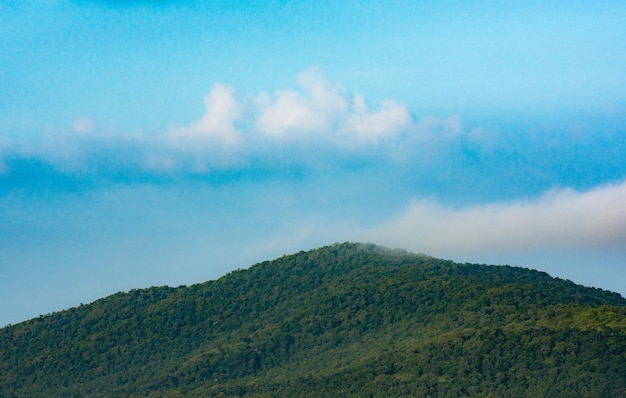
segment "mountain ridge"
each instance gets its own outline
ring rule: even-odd
[[[344,243],[284,256],[229,273],[216,280],[178,288],[158,287],[118,293],[88,304],[0,329],[0,396],[12,397],[31,396],[273,396],[399,396],[416,395],[451,396],[501,394],[518,397],[533,393],[572,397],[572,389],[585,393],[626,391],[626,300],[616,293],[581,286],[521,267],[463,264],[369,244]]]

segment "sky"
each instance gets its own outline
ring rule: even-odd
[[[347,1],[8,0],[0,3],[0,327],[135,288],[187,285],[217,278],[230,271],[283,255],[344,241],[369,242],[462,262],[517,265],[544,271],[553,276],[626,295],[626,23],[626,5],[621,1],[533,1],[483,2]]]

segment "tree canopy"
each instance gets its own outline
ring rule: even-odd
[[[202,397],[206,396],[293,397],[347,396],[362,397],[425,396],[455,397],[464,396],[622,396],[626,390],[626,300],[616,293],[581,286],[537,271],[516,267],[457,263],[367,244],[343,243],[283,257],[230,273],[217,280],[178,288],[156,287],[115,294],[92,303],[0,329],[0,397],[127,397]]]

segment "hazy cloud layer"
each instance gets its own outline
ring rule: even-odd
[[[325,79],[319,70],[313,69],[298,75],[296,87],[268,93],[240,94],[231,86],[216,83],[204,97],[204,110],[189,121],[160,130],[143,129],[123,131],[103,120],[94,119],[88,115],[79,115],[64,128],[55,127],[31,136],[0,138],[0,174],[19,175],[19,167],[48,167],[65,174],[93,175],[101,173],[121,179],[131,176],[142,178],[155,174],[197,174],[281,171],[294,166],[300,170],[327,170],[342,168],[376,167],[416,188],[413,197],[451,192],[462,196],[498,185],[504,187],[493,195],[512,192],[516,195],[538,194],[555,185],[583,188],[623,178],[623,128],[620,120],[599,129],[575,125],[581,120],[572,120],[541,130],[535,126],[493,125],[469,125],[458,116],[436,117],[425,114],[415,118],[406,106],[392,100],[384,100],[377,104],[368,104],[365,98]],[[446,191],[427,190],[437,184]]]
[[[370,232],[368,237],[375,241],[437,255],[459,253],[540,250],[548,248],[580,249],[599,248],[626,248],[626,181],[619,184],[602,186],[586,192],[579,192],[568,189],[550,191],[534,201],[525,201],[489,204],[458,209],[444,207],[433,201],[416,201],[400,216]]]

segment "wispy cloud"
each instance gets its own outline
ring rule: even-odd
[[[619,184],[602,186],[585,192],[579,192],[569,189],[553,190],[532,201],[519,201],[489,204],[458,209],[442,206],[433,201],[418,201],[411,203],[406,211],[393,220],[369,232],[368,236],[374,241],[381,242],[394,246],[401,246],[411,250],[443,255],[483,252],[526,251],[560,248],[565,249],[626,248],[626,181]]]

